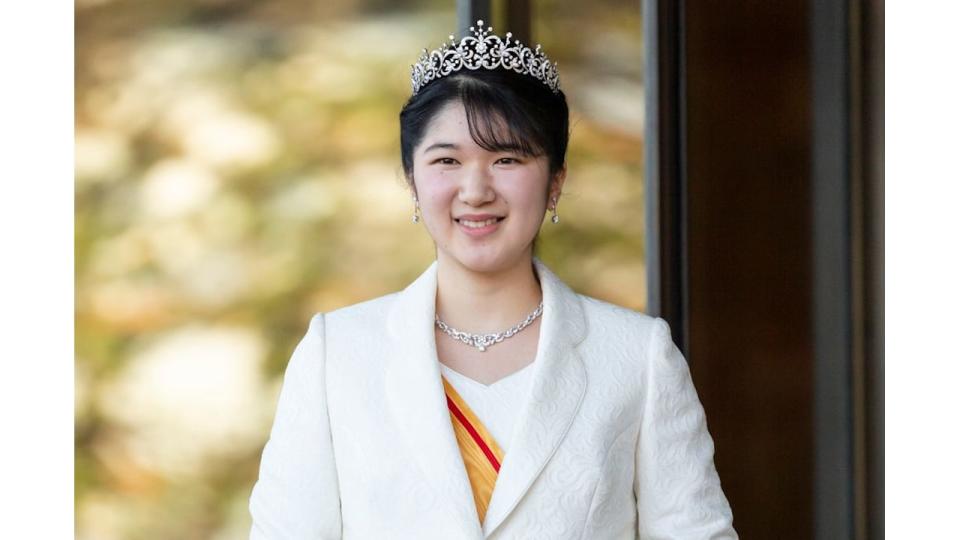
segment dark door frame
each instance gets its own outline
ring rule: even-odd
[[[493,21],[493,15],[492,4],[490,0],[457,0],[456,4],[458,31],[461,37],[470,35],[469,28],[475,25],[478,20],[483,20],[486,25],[490,25],[510,31],[516,39],[523,43],[531,43],[531,0],[507,0],[504,9],[504,21]]]
[[[647,267],[648,313],[665,319],[670,325],[674,340],[684,355],[688,353],[688,330],[687,241],[685,135],[686,120],[683,39],[683,2],[642,0],[644,37],[644,67],[646,120],[645,135],[645,244]]]
[[[811,246],[813,357],[813,432],[814,470],[810,471],[814,513],[810,518],[816,538],[883,538],[883,165],[883,2],[867,0],[814,0],[807,4],[810,47],[811,131],[807,147],[811,157]],[[645,38],[646,126],[646,251],[649,312],[670,322],[678,347],[688,355],[690,342],[690,264],[688,180],[686,81],[688,76],[684,47],[690,30],[684,20],[686,1],[642,0]]]

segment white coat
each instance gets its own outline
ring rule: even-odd
[[[673,343],[666,321],[574,292],[536,257],[533,262],[541,283],[544,307],[529,396],[517,419],[515,435],[504,458],[483,524],[480,520],[450,420],[435,347],[434,321],[437,261],[404,290],[313,317],[286,370],[273,425],[249,503],[253,521],[251,539],[465,539],[646,539],[736,539],[730,508],[713,463],[714,446],[686,362]]]

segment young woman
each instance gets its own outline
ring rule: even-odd
[[[555,66],[541,52],[495,34],[480,21],[471,35],[423,55],[413,70],[413,93],[400,115],[402,161],[414,201],[414,222],[422,222],[436,245],[436,259],[407,289],[314,317],[288,365],[270,438],[263,452],[259,479],[251,494],[252,539],[536,539],[737,539],[713,460],[713,444],[685,360],[672,341],[666,321],[573,292],[532,253],[535,240],[547,209],[558,222],[557,207],[565,177],[569,114]]]

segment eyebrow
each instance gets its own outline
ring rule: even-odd
[[[440,143],[435,143],[427,147],[423,150],[423,153],[427,153],[433,150],[444,149],[459,150],[460,146],[454,143],[438,142]],[[503,145],[503,147],[495,151],[504,152],[516,152],[526,154],[519,145]]]
[[[426,153],[432,150],[437,149],[447,149],[458,150],[459,146],[455,143],[451,143],[439,142],[440,143],[435,143],[427,147],[423,152]]]

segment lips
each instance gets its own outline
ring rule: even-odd
[[[481,214],[463,214],[454,218],[454,220],[462,225],[474,227],[486,226],[503,220],[506,216],[503,216],[487,213]]]
[[[486,219],[480,220],[460,218],[455,220],[459,223],[464,226],[472,228],[479,228],[487,226],[492,225],[499,222],[505,218],[499,217],[493,217]]]
[[[454,219],[458,224],[461,231],[471,236],[478,237],[492,233],[498,229],[500,223],[505,217],[487,214],[485,215],[465,215]]]

